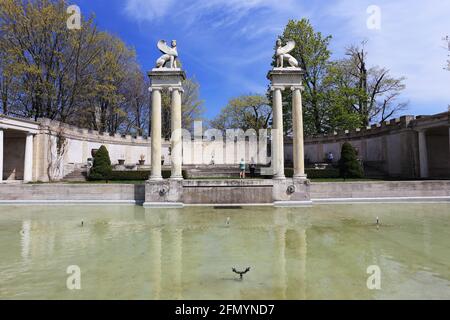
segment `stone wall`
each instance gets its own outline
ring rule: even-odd
[[[117,184],[82,184],[78,185],[74,184],[12,184],[10,185],[0,185],[0,202],[5,201],[16,201],[20,202],[33,201],[39,201],[86,202],[95,201],[99,202],[120,203],[134,203],[132,202],[143,203],[145,196],[145,185]]]
[[[224,180],[220,181],[208,180],[187,180],[183,182],[183,202],[186,204],[267,204],[273,202],[272,195],[273,184],[272,180]]]
[[[143,203],[145,198],[145,185],[107,184],[13,184],[11,185],[0,185],[0,203],[4,204],[31,203],[37,202],[62,203]],[[337,183],[311,183],[308,188],[313,203],[336,201],[350,202],[355,201],[388,201],[397,200],[410,201],[414,199],[421,200],[443,200],[450,201],[450,181],[405,181],[403,182],[359,182]],[[211,205],[222,204],[270,204],[274,201],[272,192],[274,184],[272,180],[237,180],[233,181],[187,180],[183,184],[183,201],[186,205],[205,204]]]
[[[427,139],[429,170],[431,177],[450,177],[450,120],[447,112],[438,115],[417,117],[405,116],[365,128],[312,137],[305,139],[305,156],[308,161],[314,163],[323,162],[327,153],[332,152],[338,162],[343,142],[349,142],[358,150],[359,156],[369,168],[374,168],[381,175],[402,178],[419,178],[421,174],[418,137],[418,132],[426,132]],[[46,119],[40,119],[37,121],[21,120],[30,127],[34,127],[33,181],[58,180],[70,173],[77,165],[86,164],[91,155],[91,151],[105,145],[109,152],[112,163],[117,164],[119,159],[123,159],[127,165],[136,165],[143,154],[148,166],[151,162],[150,138],[115,135],[79,128]],[[213,159],[216,165],[226,164],[236,166],[243,157],[247,163],[253,158],[257,164],[266,164],[270,159],[270,147],[265,140],[261,141],[249,136],[226,145],[226,138],[207,136],[209,138],[194,140],[187,139],[183,143],[184,165],[201,165],[210,164]],[[5,132],[5,176],[10,179],[21,179],[23,175],[22,137],[8,137],[9,131],[14,132],[14,127],[9,126]],[[285,137],[285,159],[288,167],[293,161],[292,142],[289,137]],[[170,165],[170,141],[163,141],[162,152],[166,165]],[[56,147],[59,136],[65,136],[66,152],[61,156]],[[8,118],[16,127],[21,127],[21,121],[12,118]]]
[[[411,116],[406,116],[379,124],[362,129],[357,129],[352,131],[336,132],[331,135],[325,135],[307,138],[305,142],[305,156],[306,160],[313,163],[324,162],[328,153],[332,152],[336,161],[339,161],[342,146],[345,142],[349,142],[357,151],[360,159],[367,163],[377,167],[384,174],[393,177],[405,178],[412,177],[417,177],[419,173],[418,161],[417,138],[417,133],[412,129],[410,125],[415,118]]]
[[[403,181],[399,182],[354,182],[332,183],[311,183],[310,188],[311,200],[332,199],[371,198],[413,197],[450,197],[450,181]]]

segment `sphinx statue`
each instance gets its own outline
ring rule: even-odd
[[[157,60],[156,64],[156,68],[160,68],[158,69],[164,68],[177,69],[178,67],[177,58],[178,60],[177,43],[175,39],[171,43],[171,47],[168,46],[164,40],[160,40],[157,45],[158,49],[164,54]]]
[[[289,54],[295,47],[295,41],[288,41],[286,45],[283,48],[281,39],[278,39],[276,43],[276,67],[279,68],[284,68],[285,61],[287,61],[290,67],[294,68],[298,68],[299,67],[299,63],[298,62],[293,56]]]

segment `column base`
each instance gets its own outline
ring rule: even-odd
[[[273,176],[273,180],[286,180],[286,177],[283,175],[279,175],[281,176]]]
[[[169,179],[169,180],[180,181],[184,180],[183,176],[173,176],[172,178],[172,175]]]
[[[307,175],[305,174],[302,174],[298,175],[294,175],[293,178],[295,180],[308,180],[307,177]]]
[[[184,203],[178,202],[145,202],[143,205],[143,207],[147,209],[148,208],[162,209],[167,208],[184,208]]]
[[[308,200],[304,201],[278,201],[274,202],[274,207],[282,208],[291,207],[309,207],[313,205],[313,203],[311,200]]]
[[[157,176],[153,177],[154,176],[150,177],[148,181],[163,181],[163,180],[162,176]]]

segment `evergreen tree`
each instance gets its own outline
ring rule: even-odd
[[[345,179],[350,178],[363,178],[364,176],[363,169],[360,164],[357,158],[357,152],[354,148],[350,143],[346,142],[342,147],[341,156],[339,163],[340,172],[340,176]]]
[[[93,166],[90,172],[89,177],[90,180],[109,180],[112,174],[112,170],[111,163],[108,151],[105,146],[101,146],[95,155],[94,158]]]

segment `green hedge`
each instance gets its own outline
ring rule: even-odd
[[[151,173],[152,172],[143,170],[141,171],[113,171],[111,175],[111,181],[140,181],[140,180],[144,181],[149,179]],[[166,179],[170,178],[171,174],[171,170],[163,170],[162,173],[163,178]],[[183,175],[185,178],[185,171],[183,171]]]
[[[328,168],[326,169],[306,169],[305,172],[306,173],[308,178],[311,179],[322,179],[335,178],[339,178],[340,174],[339,175],[339,170],[334,168]],[[289,178],[293,177],[294,170],[291,168],[286,168],[285,171],[285,176]]]

